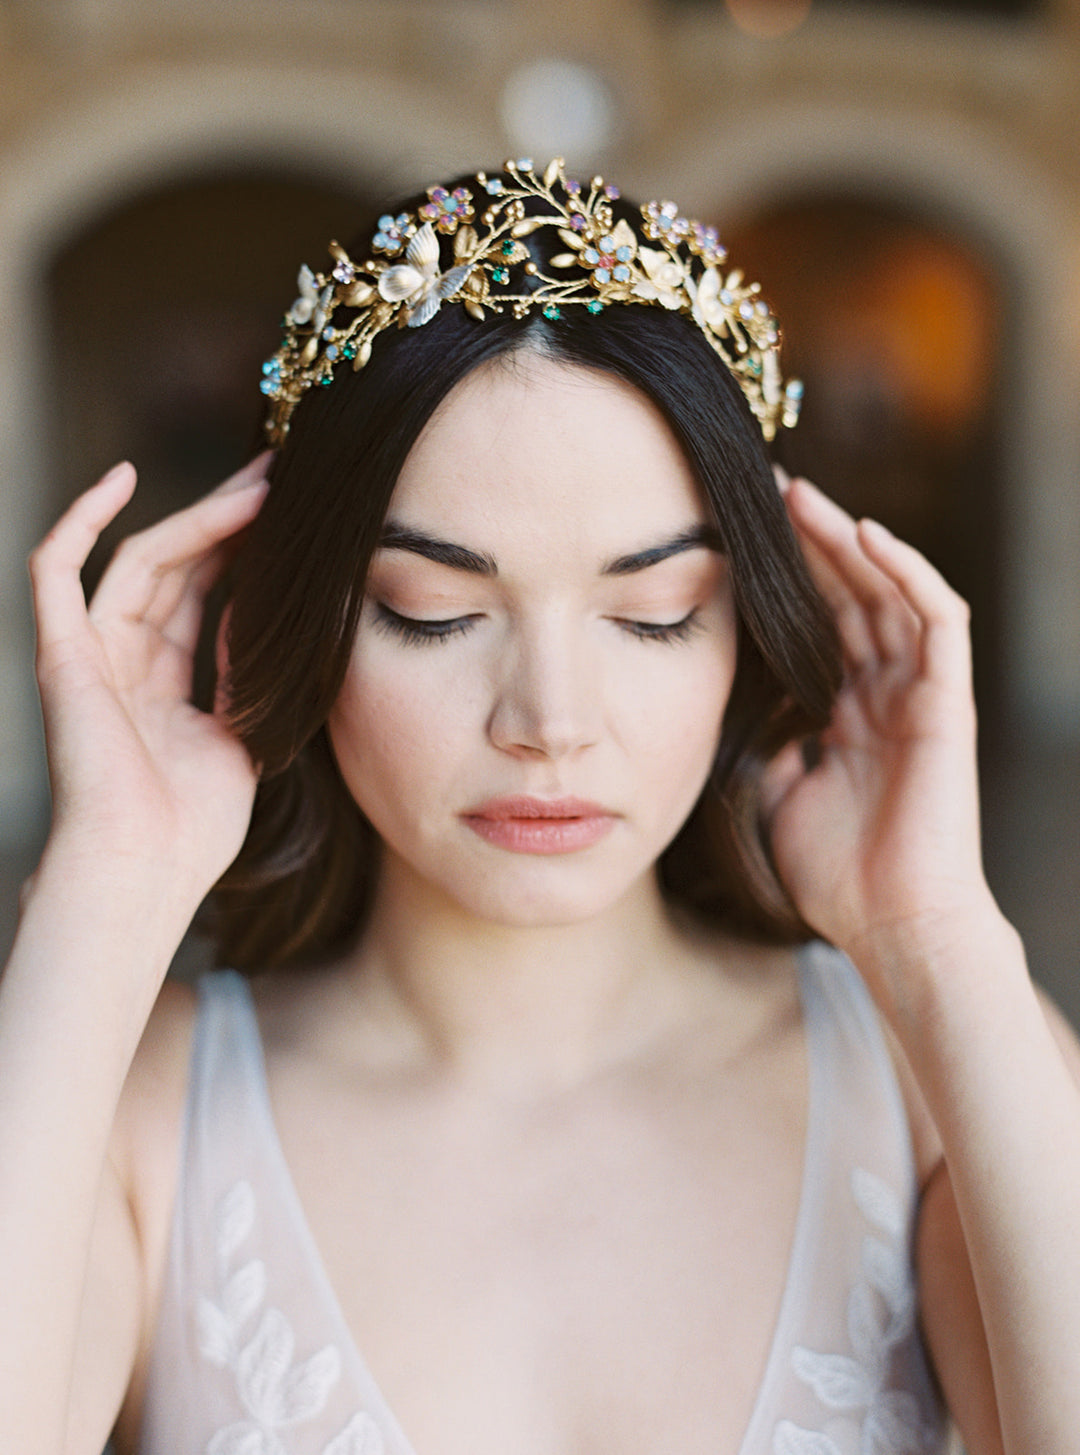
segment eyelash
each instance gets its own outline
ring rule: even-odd
[[[409,645],[425,645],[444,642],[455,635],[468,633],[476,618],[469,616],[445,620],[428,620],[409,618],[394,611],[383,603],[378,603],[376,625],[379,629],[396,636]],[[681,621],[660,624],[621,620],[617,623],[631,635],[642,641],[672,644],[685,641],[700,625],[696,606]]]

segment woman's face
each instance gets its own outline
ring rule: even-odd
[[[726,562],[716,550],[692,473],[658,410],[631,386],[611,376],[524,353],[480,367],[453,390],[411,450],[393,495],[383,541],[373,560],[348,674],[329,719],[329,733],[345,782],[385,844],[382,888],[405,882],[485,919],[513,925],[566,924],[596,915],[650,880],[656,859],[684,822],[709,773],[734,672],[737,635]]]

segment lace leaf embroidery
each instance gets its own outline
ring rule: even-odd
[[[231,1263],[255,1228],[256,1207],[254,1193],[248,1182],[237,1182],[221,1200],[214,1222],[219,1301],[203,1296],[195,1309],[199,1350],[211,1364],[234,1373],[239,1399],[248,1416],[219,1430],[208,1443],[205,1455],[290,1455],[276,1432],[313,1420],[325,1410],[329,1395],[341,1376],[341,1355],[335,1345],[327,1345],[297,1365],[295,1361],[295,1335],[291,1324],[281,1309],[266,1308],[249,1338],[245,1332],[266,1300],[267,1276],[264,1261],[254,1258],[231,1272]],[[378,1426],[366,1412],[357,1412],[323,1449],[322,1455],[383,1455],[384,1443]]]
[[[882,1179],[867,1171],[858,1168],[853,1171],[851,1181],[854,1198],[859,1209],[870,1223],[888,1236],[891,1241],[896,1242],[904,1239],[906,1222],[903,1206],[899,1197]]]
[[[841,1455],[834,1441],[827,1435],[801,1429],[789,1421],[784,1420],[775,1428],[773,1442],[773,1455]]]
[[[847,1329],[853,1355],[827,1354],[796,1346],[791,1353],[794,1371],[827,1409],[861,1417],[859,1425],[861,1455],[921,1455],[931,1447],[932,1432],[925,1426],[917,1400],[910,1393],[887,1388],[893,1354],[912,1331],[914,1320],[914,1291],[906,1260],[906,1224],[901,1201],[887,1184],[866,1170],[856,1169],[851,1178],[852,1195],[863,1216],[890,1241],[867,1235],[861,1249],[862,1280],[852,1288],[847,1305]],[[833,1439],[784,1421],[774,1429],[774,1455],[841,1455]]]
[[[323,1455],[383,1455],[383,1441],[377,1425],[368,1414],[361,1412],[354,1416],[343,1430],[326,1446]]]
[[[878,1400],[867,1419],[867,1439],[863,1442],[877,1455],[921,1455],[925,1444],[921,1424],[920,1414],[917,1402],[909,1392],[888,1391]]]
[[[872,1389],[879,1388],[886,1374],[885,1361],[891,1342],[888,1337],[887,1316],[878,1297],[868,1283],[860,1283],[852,1290],[848,1301],[847,1322],[849,1338],[855,1359],[864,1371]]]
[[[271,1434],[246,1422],[229,1426],[213,1436],[207,1447],[207,1455],[286,1455],[279,1441]]]
[[[868,1236],[864,1241],[862,1252],[862,1267],[867,1283],[882,1299],[889,1314],[890,1322],[887,1336],[890,1343],[898,1342],[907,1336],[914,1324],[915,1310],[914,1288],[908,1275],[906,1260],[898,1249],[887,1245],[877,1238]]]
[[[252,1259],[229,1278],[222,1292],[222,1308],[233,1329],[240,1329],[247,1323],[264,1300],[266,1291],[266,1268],[261,1260]]]
[[[240,1181],[233,1186],[220,1202],[215,1220],[215,1250],[217,1258],[219,1283],[224,1279],[226,1269],[233,1256],[252,1231],[255,1214],[255,1202],[253,1190],[246,1181]]]
[[[797,1346],[793,1352],[793,1366],[799,1377],[812,1388],[818,1399],[831,1409],[852,1410],[862,1408],[873,1400],[875,1389],[875,1383],[870,1373],[855,1359],[846,1356],[820,1354]]]

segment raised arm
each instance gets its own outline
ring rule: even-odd
[[[37,663],[54,805],[52,829],[41,861],[24,893],[17,936],[0,988],[0,1419],[4,1446],[23,1455],[97,1454],[122,1397],[134,1360],[142,1316],[143,1281],[138,1242],[123,1186],[108,1153],[118,1099],[171,958],[198,903],[241,846],[256,778],[246,753],[218,716],[199,712],[190,703],[193,657],[206,593],[223,568],[233,536],[253,519],[264,496],[264,459],[259,459],[206,499],[123,544],[87,610],[78,573],[99,533],[131,497],[136,472],[123,464],[79,498],[35,552],[30,567],[38,631]],[[101,1384],[101,1393],[78,1403],[97,1412],[102,1428],[68,1429],[75,1365]],[[80,1328],[95,1338],[93,1350],[79,1350]]]
[[[799,480],[786,490],[789,511],[819,585],[835,611],[848,672],[818,763],[808,772],[794,752],[777,765],[771,839],[780,871],[808,923],[851,955],[906,1054],[940,1135],[944,1158],[924,1197],[919,1243],[925,1326],[952,1405],[972,1455],[1068,1455],[1080,1448],[1080,1095],[1073,1067],[1080,1065],[1072,1036],[1050,1021],[1029,979],[1019,939],[992,899],[981,864],[966,607],[923,557],[871,522],[856,523],[807,483]]]

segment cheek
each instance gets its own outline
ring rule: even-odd
[[[367,660],[354,659],[327,723],[331,744],[344,780],[361,808],[372,817],[377,817],[380,803],[399,811],[423,786],[436,787],[453,757],[453,744],[467,729],[468,704],[448,691],[438,672],[425,671],[421,662],[415,670],[403,670],[399,661],[391,671],[382,671],[378,652],[372,652]]]
[[[697,799],[714,762],[735,671],[734,630],[693,650],[693,657],[668,674],[662,690],[641,695],[638,706],[640,728],[639,747],[661,801],[668,800],[675,815],[685,817]]]
[[[418,715],[409,682],[400,680],[392,691],[355,667],[351,667],[327,723],[331,743],[343,777],[362,807],[373,790],[404,773],[415,764],[425,745],[425,736],[416,727]]]

